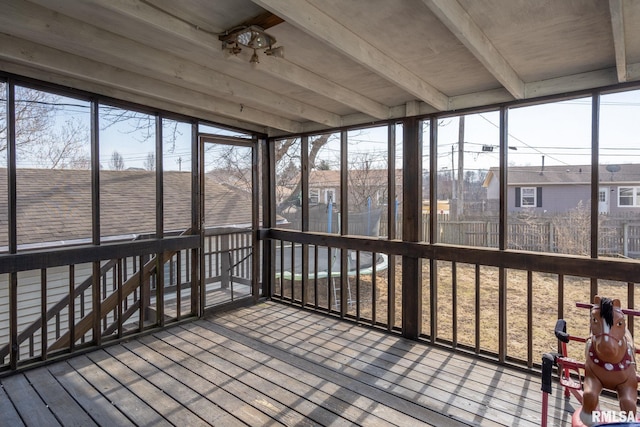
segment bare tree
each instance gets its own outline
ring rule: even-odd
[[[118,131],[128,134],[136,133],[136,138],[140,142],[145,142],[156,137],[156,120],[159,120],[158,116],[132,110],[127,110],[107,105],[100,104],[100,120],[101,130],[105,130],[117,125],[128,125],[118,127]],[[163,142],[166,152],[171,153],[175,152],[175,145],[177,140],[182,134],[179,129],[179,122],[174,120],[166,119],[162,119]]]
[[[149,152],[144,162],[144,169],[148,171],[154,171],[156,168],[156,160],[155,153],[151,152]]]
[[[388,189],[386,169],[375,169],[374,165],[381,162],[370,153],[364,153],[351,159],[348,176],[349,194],[349,206],[350,210],[356,212],[363,211],[367,208],[370,199],[372,206],[376,207],[378,199],[386,200]]]
[[[76,119],[71,118],[57,131],[53,131],[43,136],[43,138],[32,143],[30,151],[34,162],[37,167],[57,169],[89,169],[91,164],[90,160],[90,156],[87,151],[88,141],[88,130],[87,126]]]
[[[279,202],[276,209],[279,214],[289,207],[298,204],[302,186],[302,176],[300,172],[301,158],[300,152],[301,142],[300,138],[290,138],[276,141],[275,151],[276,165],[276,179],[277,183],[276,194],[276,200]],[[322,147],[326,145],[334,135],[332,134],[325,134],[309,139],[309,148],[308,159],[309,169],[318,169],[322,163],[326,168],[326,161],[316,163],[318,155]]]
[[[109,164],[110,169],[121,171],[119,170],[124,170],[125,166],[124,159],[122,155],[119,152],[115,151],[112,154]]]
[[[552,224],[554,228],[556,248],[557,252],[567,254],[588,256],[590,253],[591,231],[590,226],[590,220],[591,216],[589,208],[583,204],[582,199],[576,207],[553,217]]]
[[[61,97],[48,92],[16,86],[15,117],[15,143],[20,165],[26,165],[43,168],[78,168],[85,169],[90,167],[89,138],[88,124],[68,113],[70,110],[87,107],[81,103],[75,104],[66,101]],[[6,126],[6,103],[2,102],[0,106],[0,153],[7,151]],[[69,117],[63,122],[57,120],[61,116]]]
[[[209,174],[215,177],[218,182],[226,184],[240,190],[251,193],[253,185],[252,182],[252,160],[251,156],[247,154],[248,149],[245,147],[217,145],[211,145],[206,149],[213,154],[215,164],[207,165],[212,168]]]
[[[322,160],[321,160],[317,166],[317,170],[331,170],[330,164],[324,159]]]

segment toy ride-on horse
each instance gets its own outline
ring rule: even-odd
[[[553,364],[557,365],[561,384],[564,388],[565,398],[573,394],[582,405],[575,412],[572,418],[572,427],[590,425],[615,418],[615,421],[626,420],[636,420],[636,409],[638,377],[636,371],[635,353],[639,352],[635,348],[632,336],[626,326],[626,315],[638,316],[640,311],[622,309],[618,299],[603,298],[596,296],[593,304],[576,304],[577,307],[590,308],[590,334],[586,339],[569,335],[566,331],[566,322],[560,318],[556,324],[555,334],[561,343],[561,353],[548,353],[543,356],[542,379],[543,401],[542,426],[547,427],[547,414],[548,396],[551,392],[551,379]],[[599,395],[604,388],[617,393],[620,409],[613,417],[601,417],[599,409]],[[580,362],[567,356],[567,344],[571,340],[585,343],[585,362]],[[582,381],[581,371],[584,371],[584,380]]]

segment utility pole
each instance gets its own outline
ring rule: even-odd
[[[465,123],[465,116],[459,116],[459,127],[458,150],[458,177],[456,191],[457,195],[456,210],[456,219],[459,219],[463,215],[464,201],[464,145]]]
[[[455,148],[454,144],[452,144],[451,153],[451,197],[452,199],[456,199],[456,195],[455,176]]]

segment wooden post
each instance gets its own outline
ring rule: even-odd
[[[403,158],[403,241],[418,242],[421,236],[421,215],[422,201],[421,194],[421,172],[422,150],[419,121],[413,117],[404,119]],[[406,338],[417,339],[421,333],[422,303],[422,283],[421,258],[403,255],[402,260],[403,267],[402,272],[402,333]]]
[[[340,190],[340,215],[339,219],[340,229],[340,234],[345,235],[349,234],[349,219],[348,179],[349,175],[348,152],[348,131],[342,131],[340,135],[341,147]],[[340,276],[339,280],[340,286],[340,304],[339,308],[340,312],[340,317],[344,318],[347,310],[348,266],[348,261],[347,257],[348,253],[348,249],[340,249]],[[375,282],[375,275],[372,279],[372,295],[376,295]],[[372,316],[375,316],[375,309],[372,309]]]
[[[623,227],[623,255],[628,258],[629,250],[629,224],[624,222]]]
[[[163,120],[160,116],[156,115],[155,120],[156,136],[155,134],[156,142],[156,157],[155,162],[156,174],[156,239],[164,239],[164,191],[163,168]],[[156,261],[156,322],[159,326],[164,327],[164,315],[165,285],[163,253],[155,253]]]
[[[230,259],[231,258],[230,243],[231,235],[228,234],[220,236],[220,246],[219,251],[221,271],[220,270],[221,284],[221,289],[228,289],[230,282],[230,268],[231,264]]]
[[[429,164],[429,231],[429,243],[434,244],[439,241],[440,236],[437,230],[438,226],[437,185],[438,185],[437,172],[438,168],[437,143],[437,137],[438,123],[437,118],[433,117],[430,119]],[[430,303],[429,311],[430,319],[430,336],[431,342],[435,342],[437,336],[438,322],[438,277],[437,272],[438,264],[435,259],[429,259],[429,281]],[[420,270],[420,280],[422,275]]]
[[[500,111],[500,199],[499,250],[505,250],[507,245],[507,239],[506,235],[507,227],[507,172],[508,164],[507,160],[508,146],[508,108],[502,107]],[[506,359],[507,333],[507,285],[506,272],[504,267],[499,267],[499,274],[498,321],[498,357],[500,362],[504,363]]]

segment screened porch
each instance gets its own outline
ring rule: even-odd
[[[232,0],[200,1],[0,0],[0,384],[2,417],[22,425],[313,424],[539,425],[541,421],[540,371],[542,354],[559,348],[553,330],[557,319],[566,319],[572,335],[588,335],[588,313],[575,303],[589,304],[597,295],[620,299],[622,307],[639,310],[640,247],[640,4],[625,0],[524,1],[408,0],[404,1]],[[579,402],[563,398],[556,387],[550,403],[550,424],[566,425]],[[627,316],[628,329],[634,335],[638,319]]]

